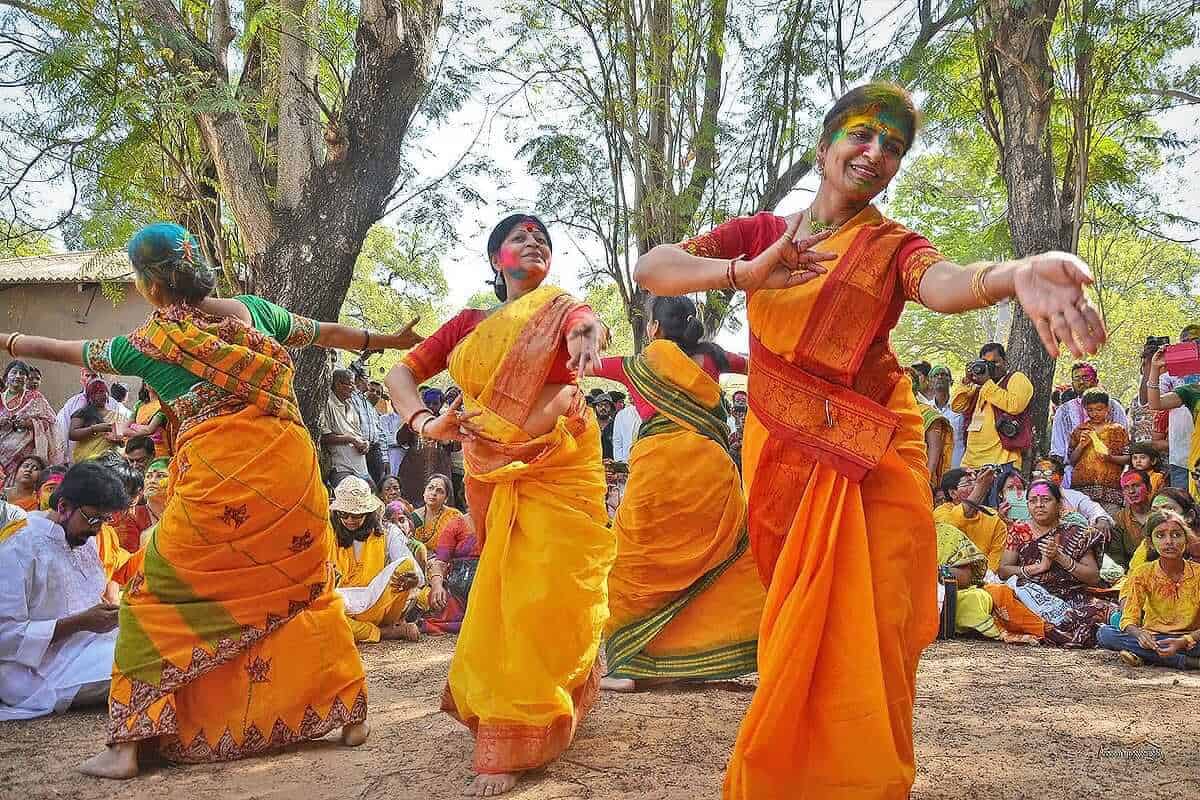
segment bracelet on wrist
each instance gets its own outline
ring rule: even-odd
[[[432,412],[423,407],[412,413],[407,419],[405,424],[416,433],[415,421],[418,416],[422,414],[427,414],[433,416]]]
[[[435,415],[430,413],[429,417],[422,423],[418,432],[418,436],[425,437],[425,433],[424,432],[429,423],[436,419]]]

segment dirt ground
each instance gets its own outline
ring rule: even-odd
[[[957,640],[932,646],[922,663],[915,725],[919,768],[913,798],[1033,798],[1040,800],[1087,798],[1200,798],[1200,675],[1159,669],[1123,667],[1110,652],[1074,652]],[[469,778],[470,739],[466,731],[435,710],[454,642],[442,637],[413,645],[386,643],[363,650],[371,683],[372,738],[366,746],[351,751],[324,740],[271,757],[213,766],[152,766],[136,781],[122,786],[78,777],[70,768],[95,750],[102,742],[103,714],[78,712],[29,722],[0,724],[0,798],[120,798],[127,800],[186,798],[332,800],[425,800],[456,797]],[[754,683],[750,680],[713,687],[604,697],[565,757],[523,783],[513,800],[556,800],[568,798],[636,798],[670,800],[719,797],[722,772]]]

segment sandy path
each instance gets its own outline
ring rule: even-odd
[[[1101,797],[1171,799],[1200,797],[1200,675],[1153,669],[1132,670],[1119,664],[1112,653],[1071,652],[974,642],[950,642],[931,647],[922,664],[916,725],[919,762],[914,798],[1030,798],[1048,800]],[[155,766],[137,781],[123,786],[76,777],[69,767],[91,753],[102,739],[103,717],[97,713],[74,713],[27,723],[0,723],[0,798],[121,798],[125,800],[188,798],[323,800],[426,800],[455,797],[469,778],[470,739],[465,730],[435,711],[453,642],[443,637],[412,645],[385,643],[364,650],[371,681],[372,739],[365,747],[349,751],[329,741],[303,746],[273,757],[221,765],[189,767]],[[725,686],[604,698],[565,757],[511,796],[516,800],[555,800],[569,798],[640,798],[650,800],[718,798],[722,772],[753,681]]]

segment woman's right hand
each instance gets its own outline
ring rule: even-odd
[[[438,612],[444,611],[448,603],[449,595],[448,591],[444,588],[444,584],[440,583],[431,588],[429,601],[432,610]]]
[[[465,412],[461,410],[463,399],[461,395],[446,406],[440,414],[418,426],[417,433],[424,438],[445,442],[470,440],[477,434],[481,432],[481,428],[472,419],[480,415],[483,411]]]
[[[799,213],[788,226],[784,234],[765,250],[749,261],[742,261],[737,264],[735,277],[738,288],[745,291],[760,289],[781,289],[801,285],[818,277],[828,271],[820,262],[836,259],[836,254],[812,250],[814,246],[829,237],[833,231],[826,231],[796,240],[797,232],[804,216]]]
[[[1166,346],[1162,346],[1155,353],[1151,360],[1151,367],[1157,372],[1162,372],[1166,367],[1165,356]]]

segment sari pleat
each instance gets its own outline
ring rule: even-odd
[[[532,439],[521,428],[548,372],[565,316],[577,304],[559,290],[545,286],[495,311],[453,350],[449,372],[463,391],[465,409],[481,411],[482,437],[464,445],[471,513],[483,545],[441,708],[469,727],[476,737],[473,769],[481,774],[528,770],[553,760],[570,744],[579,723],[595,701],[598,692],[597,653],[607,611],[606,581],[615,553],[614,535],[606,528],[605,489],[598,424],[579,396],[550,432]]]
[[[723,440],[727,435],[719,385],[675,345],[662,339],[651,344],[639,359],[627,360],[626,371],[640,392],[659,408],[658,424],[647,424],[631,452],[629,482],[613,526],[618,541],[618,556],[609,579],[609,621],[606,627],[606,660],[610,676],[633,678],[727,679],[750,673],[756,670],[757,632],[765,596],[745,530],[746,506],[739,474]]]

